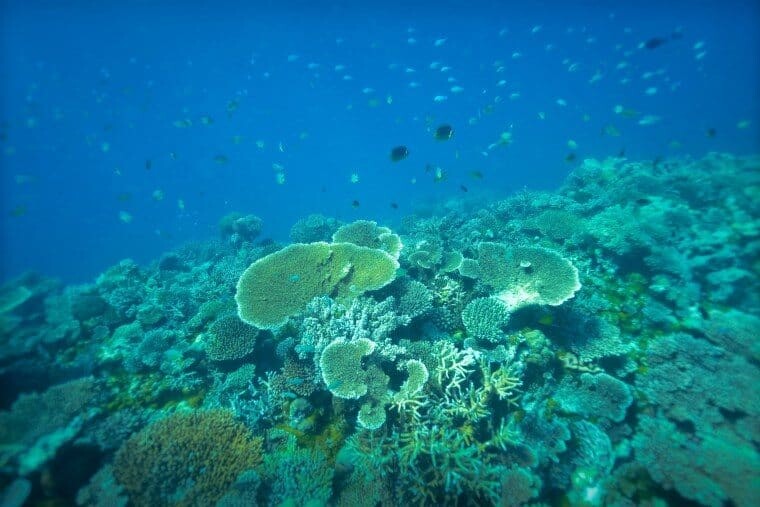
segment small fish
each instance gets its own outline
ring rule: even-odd
[[[157,189],[152,192],[152,198],[156,201],[162,201],[164,198],[164,193],[161,189]]]
[[[653,125],[659,122],[661,118],[659,116],[653,115],[645,115],[645,116],[641,118],[638,122],[639,125],[646,126]]]
[[[444,141],[449,140],[453,137],[454,133],[453,128],[449,125],[445,124],[438,127],[435,131],[434,136],[437,140]]]
[[[437,47],[443,46],[447,40],[447,38],[439,38],[434,41],[434,46]]]
[[[131,223],[133,219],[133,216],[129,213],[123,210],[119,212],[119,220],[127,224]]]
[[[658,37],[653,37],[644,42],[639,46],[642,48],[650,49],[655,49],[663,45],[667,42],[667,39],[662,38]]]
[[[618,137],[622,134],[620,132],[614,125],[608,124],[603,127],[602,132],[603,135],[607,135],[613,137]]]
[[[24,216],[27,214],[27,207],[24,205],[19,205],[15,207],[9,212],[9,216],[16,218]]]
[[[351,206],[355,209],[360,207],[360,202],[357,200],[353,200],[351,204]]]
[[[360,179],[358,173],[352,173],[350,176],[350,181],[352,184],[356,184],[359,183]]]
[[[455,85],[450,88],[450,91],[453,93],[460,93],[464,91],[464,88],[461,86]]]
[[[468,188],[464,185],[462,184],[461,183],[459,187],[460,189],[460,190],[466,193],[467,191],[468,193]]]
[[[434,97],[433,100],[436,103],[440,103],[445,102],[448,98],[447,96],[443,95],[438,95]]]
[[[209,125],[213,124],[214,120],[209,116],[202,116],[200,119],[201,124],[205,125]]]
[[[213,161],[219,164],[225,164],[229,161],[228,157],[222,154],[217,154],[219,155],[214,156]]]
[[[570,163],[576,160],[576,154],[572,152],[565,156],[564,160],[569,163]]]
[[[715,137],[717,133],[716,129],[711,127],[706,130],[705,135],[710,138],[714,138]]]
[[[390,158],[392,162],[398,162],[407,158],[409,154],[409,149],[405,146],[401,145],[393,148],[390,154]]]
[[[478,170],[475,170],[470,172],[470,177],[477,180],[483,179],[483,174],[482,172]]]
[[[442,168],[438,166],[435,167],[434,182],[436,182],[437,183],[443,181],[446,177],[444,172]]]
[[[147,159],[144,164],[145,170],[151,170],[152,168],[152,161],[149,159]]]
[[[239,104],[238,100],[234,99],[230,101],[229,101],[226,107],[227,114],[231,114],[237,110],[239,106]]]
[[[394,209],[398,209],[399,207],[397,203],[395,202],[391,202],[390,205],[391,208]]]
[[[122,192],[117,195],[117,200],[120,202],[126,202],[130,201],[132,197],[131,193],[127,192]]]

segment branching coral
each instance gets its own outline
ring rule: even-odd
[[[262,439],[251,435],[245,427],[233,419],[230,412],[219,410],[211,411],[177,412],[155,422],[127,440],[117,452],[114,459],[114,475],[136,506],[152,506],[173,505],[177,506],[212,505],[221,498],[242,472],[258,465],[263,458]]]

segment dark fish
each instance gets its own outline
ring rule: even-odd
[[[474,179],[475,179],[479,180],[483,178],[483,173],[480,171],[476,170],[470,172],[470,176]]]
[[[428,173],[434,170],[435,168],[436,167],[431,164],[427,163],[425,166],[425,172]]]
[[[711,127],[706,130],[706,136],[712,138],[714,138],[715,137],[717,133],[716,129]]]
[[[667,39],[661,38],[659,37],[655,37],[648,40],[644,43],[644,47],[648,49],[653,49],[657,48],[661,46],[667,42]]]
[[[435,132],[434,137],[438,140],[443,141],[450,140],[453,136],[454,132],[453,128],[449,125],[444,124],[438,127]]]
[[[117,199],[120,202],[126,202],[130,201],[132,197],[131,193],[127,192],[123,192],[123,193],[118,194]]]
[[[397,203],[395,202],[391,202],[390,205],[391,208],[394,209],[398,209],[399,207]]]
[[[213,161],[219,164],[225,164],[229,161],[228,157],[222,154],[219,154],[214,157]]]
[[[626,152],[626,148],[622,148],[618,153],[618,155],[617,156],[621,158],[624,157],[625,157]]]
[[[21,217],[27,214],[27,209],[25,205],[19,205],[15,207],[8,213],[12,217]]]
[[[570,163],[576,160],[576,154],[574,153],[569,153],[569,154],[565,156],[565,161],[569,163]]]
[[[641,197],[643,198],[640,198],[636,199],[636,203],[640,205],[644,205],[651,204],[652,202],[650,199]]]
[[[401,145],[393,148],[390,154],[391,161],[396,162],[400,161],[408,157],[409,151],[406,146]]]
[[[145,162],[145,169],[147,170],[151,170],[152,166],[152,161],[149,159],[148,158]]]
[[[360,202],[357,200],[353,200],[351,204],[353,208],[358,208],[360,206]]]
[[[459,188],[460,188],[460,190],[464,192],[468,192],[468,188],[465,185],[461,184]]]

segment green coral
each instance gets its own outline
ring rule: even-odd
[[[343,339],[337,339],[325,347],[320,358],[320,366],[323,380],[334,396],[345,399],[357,399],[366,394],[368,390],[367,379],[367,373],[362,367],[361,362],[363,357],[371,354],[374,350],[376,344],[368,339],[363,338],[349,342]]]
[[[294,244],[257,260],[241,276],[237,285],[236,299],[239,317],[244,321],[259,328],[275,329],[285,323],[289,317],[302,311],[314,297],[328,295],[337,298],[353,297],[369,290],[379,289],[394,279],[398,264],[395,258],[383,251],[347,243],[330,244],[319,242],[307,244]]]
[[[374,430],[380,428],[385,423],[386,417],[386,413],[382,404],[371,402],[366,402],[361,407],[357,416],[357,423],[362,427],[369,430]]]
[[[510,248],[500,243],[483,242],[478,247],[477,272],[479,279],[497,290],[496,296],[505,303],[510,311],[532,304],[557,306],[571,298],[581,287],[577,268],[569,261],[553,250],[540,247],[516,247]]]
[[[226,315],[213,322],[209,329],[209,333],[206,344],[206,351],[210,359],[217,361],[223,361],[240,359],[249,354],[253,351],[259,331],[255,328],[240,320],[237,315]]]
[[[392,232],[389,228],[380,226],[375,221],[360,220],[352,223],[341,226],[333,235],[332,239],[334,243],[351,243],[356,245],[385,251],[397,259],[403,246],[400,237]]]
[[[486,340],[495,343],[500,341],[501,333],[501,327],[507,323],[509,319],[509,313],[505,304],[498,299],[491,297],[484,297],[472,300],[464,309],[461,316],[465,328],[470,335],[482,340]]]
[[[128,439],[117,452],[114,459],[114,475],[129,495],[132,504],[139,506],[179,506],[214,505],[225,493],[243,471],[253,468],[261,463],[263,454],[262,438],[253,436],[243,424],[235,421],[230,412],[221,410],[208,411],[176,412],[153,423]]]

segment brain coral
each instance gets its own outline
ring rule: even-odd
[[[491,297],[473,299],[464,309],[461,316],[465,328],[470,335],[482,340],[486,340],[492,342],[498,342],[501,335],[501,327],[507,323],[509,319],[509,313],[505,304],[498,299]]]
[[[532,304],[557,306],[574,296],[575,292],[581,288],[578,271],[572,263],[553,250],[540,247],[508,247],[498,243],[483,242],[479,245],[478,258],[478,273],[480,280],[498,290],[496,296],[505,303],[510,311]]]
[[[362,338],[351,342],[340,339],[335,340],[326,346],[320,358],[320,367],[323,379],[329,390],[338,398],[351,399],[357,399],[366,394],[368,390],[367,379],[367,372],[363,370],[361,364],[362,358],[373,352],[376,344],[368,339]]]
[[[181,506],[214,505],[235,481],[239,474],[258,465],[262,459],[262,439],[251,435],[243,424],[235,421],[230,412],[221,410],[208,411],[176,412],[153,423],[128,439],[117,452],[114,459],[114,476],[127,492],[133,505],[140,506]]]
[[[294,244],[260,259],[247,268],[238,281],[236,297],[239,317],[244,321],[259,328],[274,329],[285,323],[289,317],[303,310],[314,297],[328,295],[337,298],[356,296],[366,291],[381,288],[394,279],[398,264],[396,259],[383,251],[347,243],[332,244],[318,242],[307,244]]]
[[[213,322],[209,329],[209,334],[206,346],[206,351],[210,359],[217,361],[223,361],[239,359],[249,354],[253,351],[258,333],[258,330],[242,321],[235,314],[230,315],[226,315]]]
[[[400,237],[392,232],[389,228],[380,226],[374,221],[361,220],[341,226],[333,235],[332,242],[339,243],[344,242],[375,249],[379,249],[388,253],[397,259],[403,246]]]

